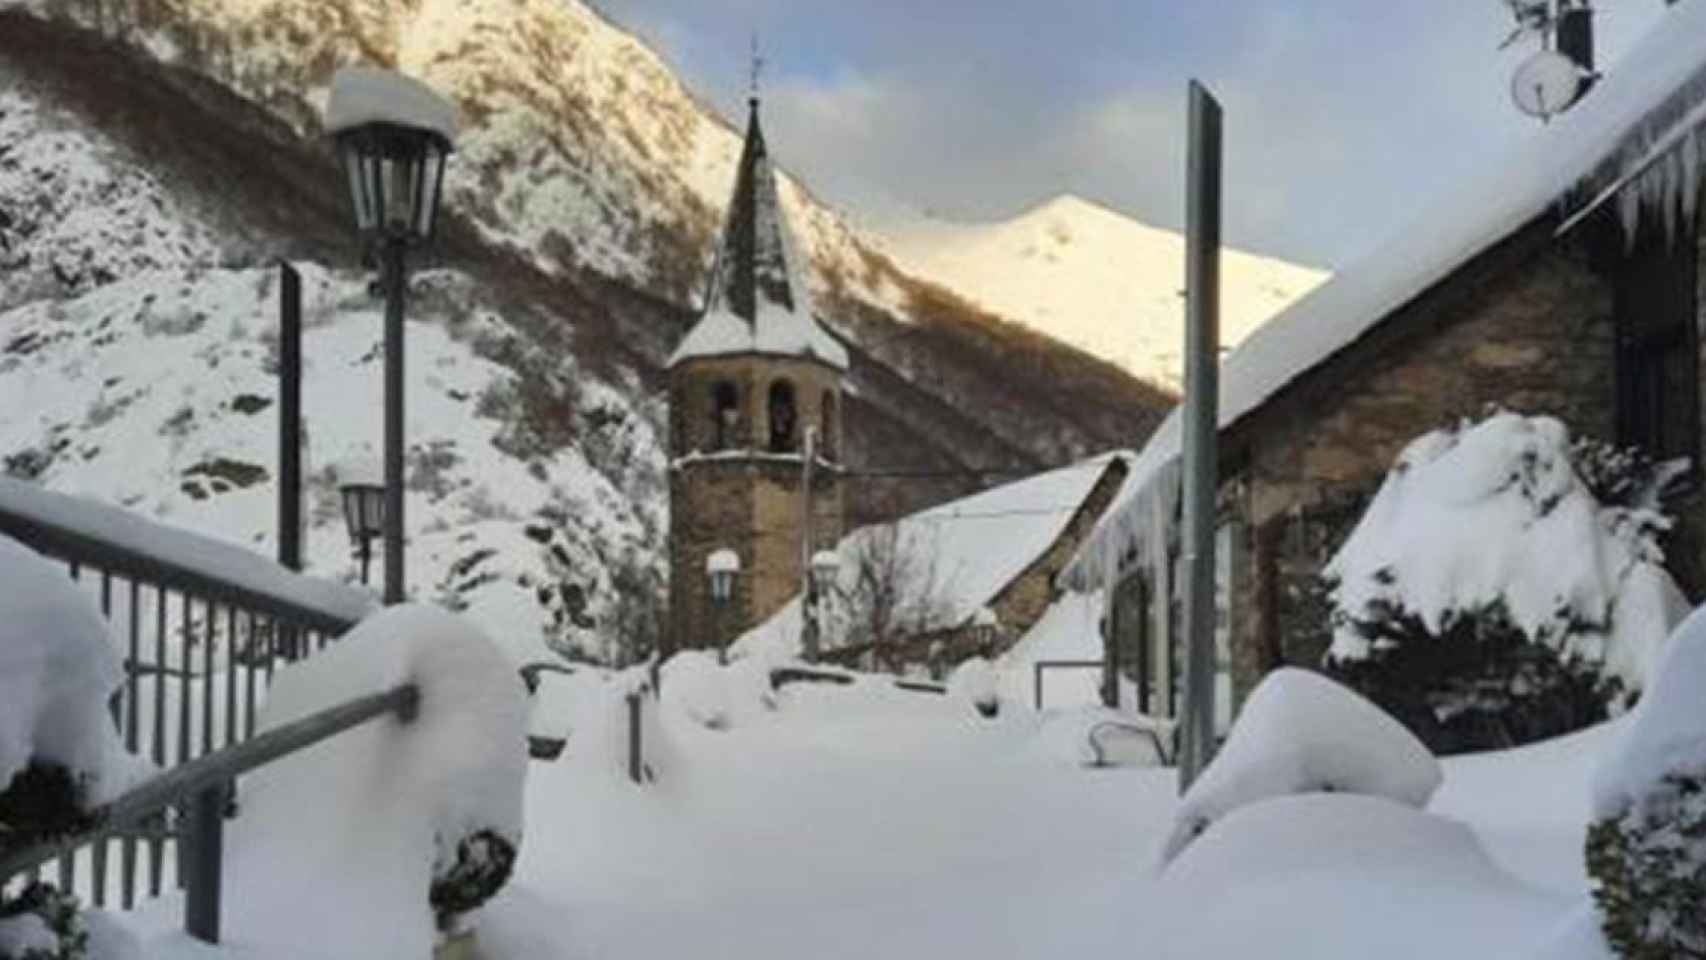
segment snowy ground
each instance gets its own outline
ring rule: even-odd
[[[572,727],[564,759],[530,767],[525,838],[516,878],[480,919],[480,945],[488,958],[823,957],[1029,958],[1115,951],[1127,956],[1248,956],[1254,942],[1274,957],[1432,958],[1499,946],[1526,957],[1581,901],[1585,886],[1580,857],[1590,769],[1620,728],[1614,725],[1524,750],[1445,761],[1445,781],[1426,814],[1383,801],[1340,795],[1279,802],[1299,806],[1272,824],[1272,802],[1229,816],[1219,848],[1188,851],[1164,881],[1155,868],[1177,804],[1171,769],[1084,769],[1077,758],[1086,715],[1074,709],[1038,714],[1011,703],[996,720],[979,719],[965,703],[867,681],[850,688],[800,685],[784,688],[772,713],[727,685],[727,729],[711,731],[690,720],[685,700],[703,700],[703,690],[669,696],[647,729],[657,781],[642,789],[622,778],[613,739],[624,683],[582,674],[545,678],[568,686],[555,714],[534,725]],[[268,958],[276,954],[244,947],[240,929],[216,952],[159,932],[148,939],[149,956]],[[135,923],[170,927],[179,907],[169,900]],[[1236,831],[1266,830],[1292,843],[1239,843]],[[1228,886],[1222,873],[1236,869],[1241,882]]]

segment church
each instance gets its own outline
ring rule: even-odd
[[[780,202],[775,174],[759,123],[759,101],[754,95],[736,182],[716,254],[705,310],[668,360],[670,419],[670,605],[663,655],[693,647],[718,648],[774,613],[799,591],[807,559],[816,549],[832,548],[844,534],[842,394],[849,361],[846,349],[815,320]],[[741,571],[725,601],[714,601],[706,564],[714,554],[726,562],[731,555]]]

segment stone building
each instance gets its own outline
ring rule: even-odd
[[[670,604],[664,656],[678,649],[720,646],[771,615],[796,593],[802,581],[803,561],[819,545],[833,545],[843,534],[842,390],[849,359],[844,348],[816,322],[800,275],[759,121],[758,100],[754,97],[735,184],[714,265],[704,311],[668,361],[670,417]],[[705,564],[711,553],[727,549],[737,556],[742,570],[726,603],[713,603]]]
[[[1059,576],[1103,513],[1117,500],[1130,475],[1131,452],[1111,452],[928,508],[890,522],[859,527],[833,546],[840,562],[835,585],[825,600],[823,661],[873,669],[944,668],[972,656],[998,656],[1028,632],[1060,596]],[[801,608],[796,597],[741,642],[789,655],[800,652]]]
[[[1683,459],[1689,468],[1667,507],[1679,520],[1666,543],[1667,564],[1691,601],[1706,589],[1706,495],[1701,486],[1703,325],[1706,321],[1706,254],[1697,202],[1706,136],[1706,54],[1697,41],[1706,29],[1706,7],[1682,5],[1564,116],[1539,131],[1512,156],[1434,201],[1420,219],[1268,323],[1222,363],[1220,400],[1219,559],[1225,628],[1219,658],[1223,686],[1239,701],[1267,671],[1281,664],[1320,665],[1327,636],[1308,628],[1309,583],[1357,518],[1403,446],[1420,434],[1496,408],[1557,417],[1573,434],[1639,447],[1658,459]],[[1138,456],[1131,495],[1111,511],[1069,570],[1065,582],[1082,591],[1116,583],[1116,616],[1126,645],[1116,651],[1152,713],[1173,713],[1178,704],[1178,651],[1175,593],[1181,423],[1176,411]]]

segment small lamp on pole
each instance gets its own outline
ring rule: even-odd
[[[740,557],[730,548],[721,548],[712,552],[706,559],[706,572],[709,582],[711,599],[715,612],[715,626],[719,652],[719,663],[727,663],[727,647],[731,639],[725,634],[723,612],[731,599],[736,579],[741,569]]]
[[[385,501],[385,488],[380,483],[352,481],[340,485],[344,515],[354,551],[360,562],[361,580],[364,585],[368,584],[372,551],[372,541],[380,536],[384,529]]]
[[[406,251],[428,245],[434,234],[446,161],[454,145],[456,109],[419,81],[388,71],[365,68],[342,68],[334,77],[326,115],[326,130],[335,140],[365,259],[377,253],[387,302],[384,329],[385,352],[384,473],[385,603],[398,603],[404,599],[403,540],[403,322],[406,285]]]
[[[823,613],[825,602],[836,592],[840,560],[839,554],[829,550],[820,550],[813,554],[810,560],[809,577],[811,589],[808,599],[808,614],[812,622],[812,633],[821,645],[825,639],[825,620]]]

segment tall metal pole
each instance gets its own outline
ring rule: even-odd
[[[816,435],[814,427],[804,427],[804,450],[802,480],[801,559],[802,593],[802,653],[807,662],[818,661],[820,635],[815,584],[811,575],[812,543],[812,486]]]
[[[1214,745],[1214,663],[1215,597],[1214,530],[1217,480],[1219,250],[1221,217],[1221,107],[1202,85],[1194,80],[1189,85],[1189,151],[1187,177],[1187,310],[1183,458],[1183,547],[1186,576],[1183,633],[1188,646],[1185,706],[1179,771],[1181,792],[1187,790],[1209,761]]]
[[[301,348],[300,275],[288,262],[280,262],[280,316],[279,417],[278,550],[279,564],[293,570],[302,570],[301,509]]]
[[[402,240],[393,238],[384,242],[383,252],[387,299],[384,333],[384,448],[385,498],[384,534],[385,583],[384,601],[387,605],[404,601],[404,459],[404,351],[403,324],[406,293],[405,264],[405,246]]]
[[[303,567],[302,454],[301,383],[302,366],[301,347],[300,276],[290,263],[280,261],[280,318],[278,527],[278,559],[281,565],[299,572]],[[286,660],[294,660],[298,655],[300,633],[294,626],[282,626],[278,647]]]

